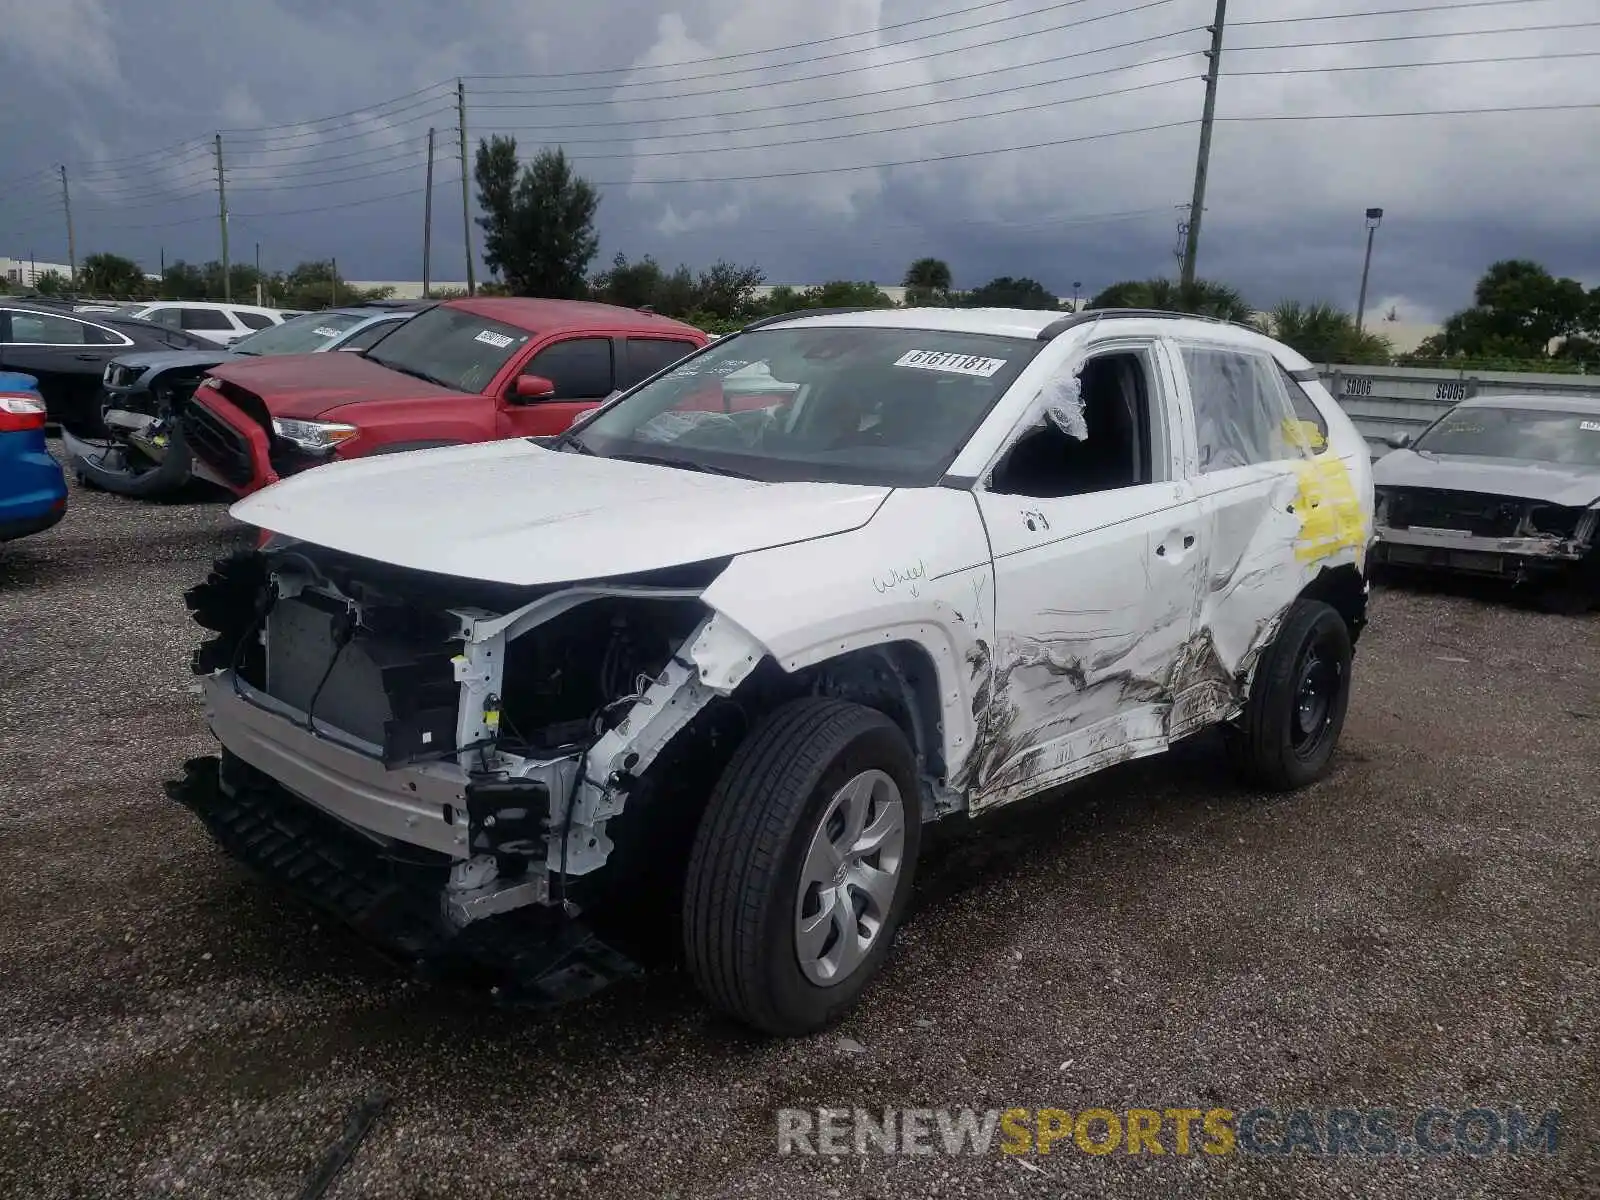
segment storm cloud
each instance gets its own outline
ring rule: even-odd
[[[1058,293],[1174,271],[1176,228],[1191,188],[1212,0],[941,1],[933,12],[908,0],[596,0],[583,4],[389,0],[381,6],[276,0],[227,5],[191,0],[0,0],[0,87],[9,119],[0,130],[0,254],[62,260],[66,243],[54,163],[69,165],[79,254],[105,249],[156,262],[218,257],[213,134],[223,129],[234,259],[249,260],[258,241],[267,267],[334,255],[348,278],[420,278],[425,132],[438,129],[433,277],[464,276],[454,78],[466,76],[469,136],[512,132],[525,149],[561,143],[602,190],[600,264],[618,251],[701,266],[717,258],[759,263],[774,283],[852,277],[894,283],[914,256],[948,258],[960,287],[1005,274],[1035,276]],[[1495,258],[1536,257],[1557,272],[1600,283],[1592,198],[1600,193],[1600,145],[1589,135],[1600,107],[1600,14],[1592,0],[1511,0],[1327,20],[1322,0],[1232,0],[1199,271],[1236,284],[1259,306],[1288,297],[1354,306],[1368,205],[1385,207],[1371,289],[1379,305],[1423,323],[1467,302],[1473,280]],[[1339,0],[1339,13],[1416,8],[1415,0]],[[1360,119],[1353,115],[1532,107],[1546,110]]]

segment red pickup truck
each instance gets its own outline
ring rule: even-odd
[[[179,425],[200,473],[242,497],[289,474],[337,459],[513,437],[558,434],[614,391],[627,388],[707,344],[709,336],[691,326],[646,312],[587,302],[521,298],[476,298],[447,301],[412,318],[365,352],[265,358],[214,367],[182,409]]]

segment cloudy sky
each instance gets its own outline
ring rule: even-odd
[[[1175,230],[1191,191],[1212,0],[591,0],[583,4],[497,0],[387,0],[381,5],[320,0],[0,0],[0,256],[65,258],[57,163],[68,165],[79,254],[110,249],[143,262],[219,257],[212,136],[222,130],[234,259],[261,252],[267,268],[333,255],[350,279],[420,279],[426,129],[439,129],[433,278],[464,277],[454,79],[465,77],[468,136],[512,132],[525,150],[561,143],[602,191],[600,266],[616,252],[702,266],[719,257],[760,264],[771,283],[850,277],[894,284],[914,256],[946,257],[961,287],[1001,274],[1032,275],[1059,293],[1174,272]],[[1534,257],[1558,272],[1600,284],[1594,217],[1600,190],[1600,7],[1592,0],[1231,0],[1199,270],[1237,285],[1260,307],[1289,297],[1355,306],[1368,205],[1385,207],[1371,285],[1375,303],[1426,323],[1467,302],[1473,280],[1496,257]],[[1356,115],[1534,107],[1547,110],[1371,118]]]

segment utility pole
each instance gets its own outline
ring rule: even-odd
[[[1223,44],[1227,0],[1216,0],[1214,23],[1208,28],[1212,35],[1207,74],[1205,78],[1205,94],[1193,195],[1190,209],[1181,276],[1181,285],[1187,288],[1195,282],[1197,254],[1204,207],[1219,74]]]
[[[422,269],[422,294],[424,299],[430,298],[430,269],[432,204],[435,152],[435,129],[431,126],[428,131]]]
[[[338,278],[337,260],[334,256],[330,261],[331,272],[330,275],[330,294],[331,298],[330,307],[337,307],[338,300],[337,296]]]
[[[224,301],[231,301],[231,278],[229,254],[228,219],[225,190],[225,178],[222,137],[219,131],[215,137],[215,152],[219,199],[219,218],[221,238],[221,256],[224,296]]]
[[[1362,332],[1364,325],[1364,314],[1375,233],[1383,217],[1383,208],[1368,208],[1365,215],[1368,235],[1358,303],[1358,311],[1356,320],[1357,332]]]
[[[466,256],[467,290],[469,296],[475,295],[475,274],[472,245],[467,149],[466,108],[464,82],[458,77],[457,85],[459,145],[461,176],[463,225]]]
[[[63,163],[59,167],[66,224],[69,256],[69,279],[71,287],[76,291],[76,266],[75,239],[71,212],[69,191],[66,167]]]
[[[260,244],[258,240],[255,244],[255,270],[256,274],[255,291],[257,306],[261,306],[263,302],[263,290],[261,272]]]

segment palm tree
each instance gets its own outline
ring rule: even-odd
[[[1242,323],[1252,322],[1254,311],[1237,289],[1225,284],[1201,280],[1186,288],[1180,283],[1166,278],[1140,281],[1127,281],[1110,286],[1091,300],[1087,308],[1146,308],[1163,311],[1189,313]]]
[[[940,259],[932,257],[925,257],[914,261],[906,271],[902,285],[908,289],[916,288],[934,292],[948,293],[952,285],[952,273],[947,263]]]
[[[1357,329],[1354,319],[1347,313],[1327,303],[1319,302],[1304,304],[1294,299],[1280,302],[1260,323],[1264,330],[1314,362],[1364,364],[1387,363],[1393,355],[1392,347],[1386,338]]]

